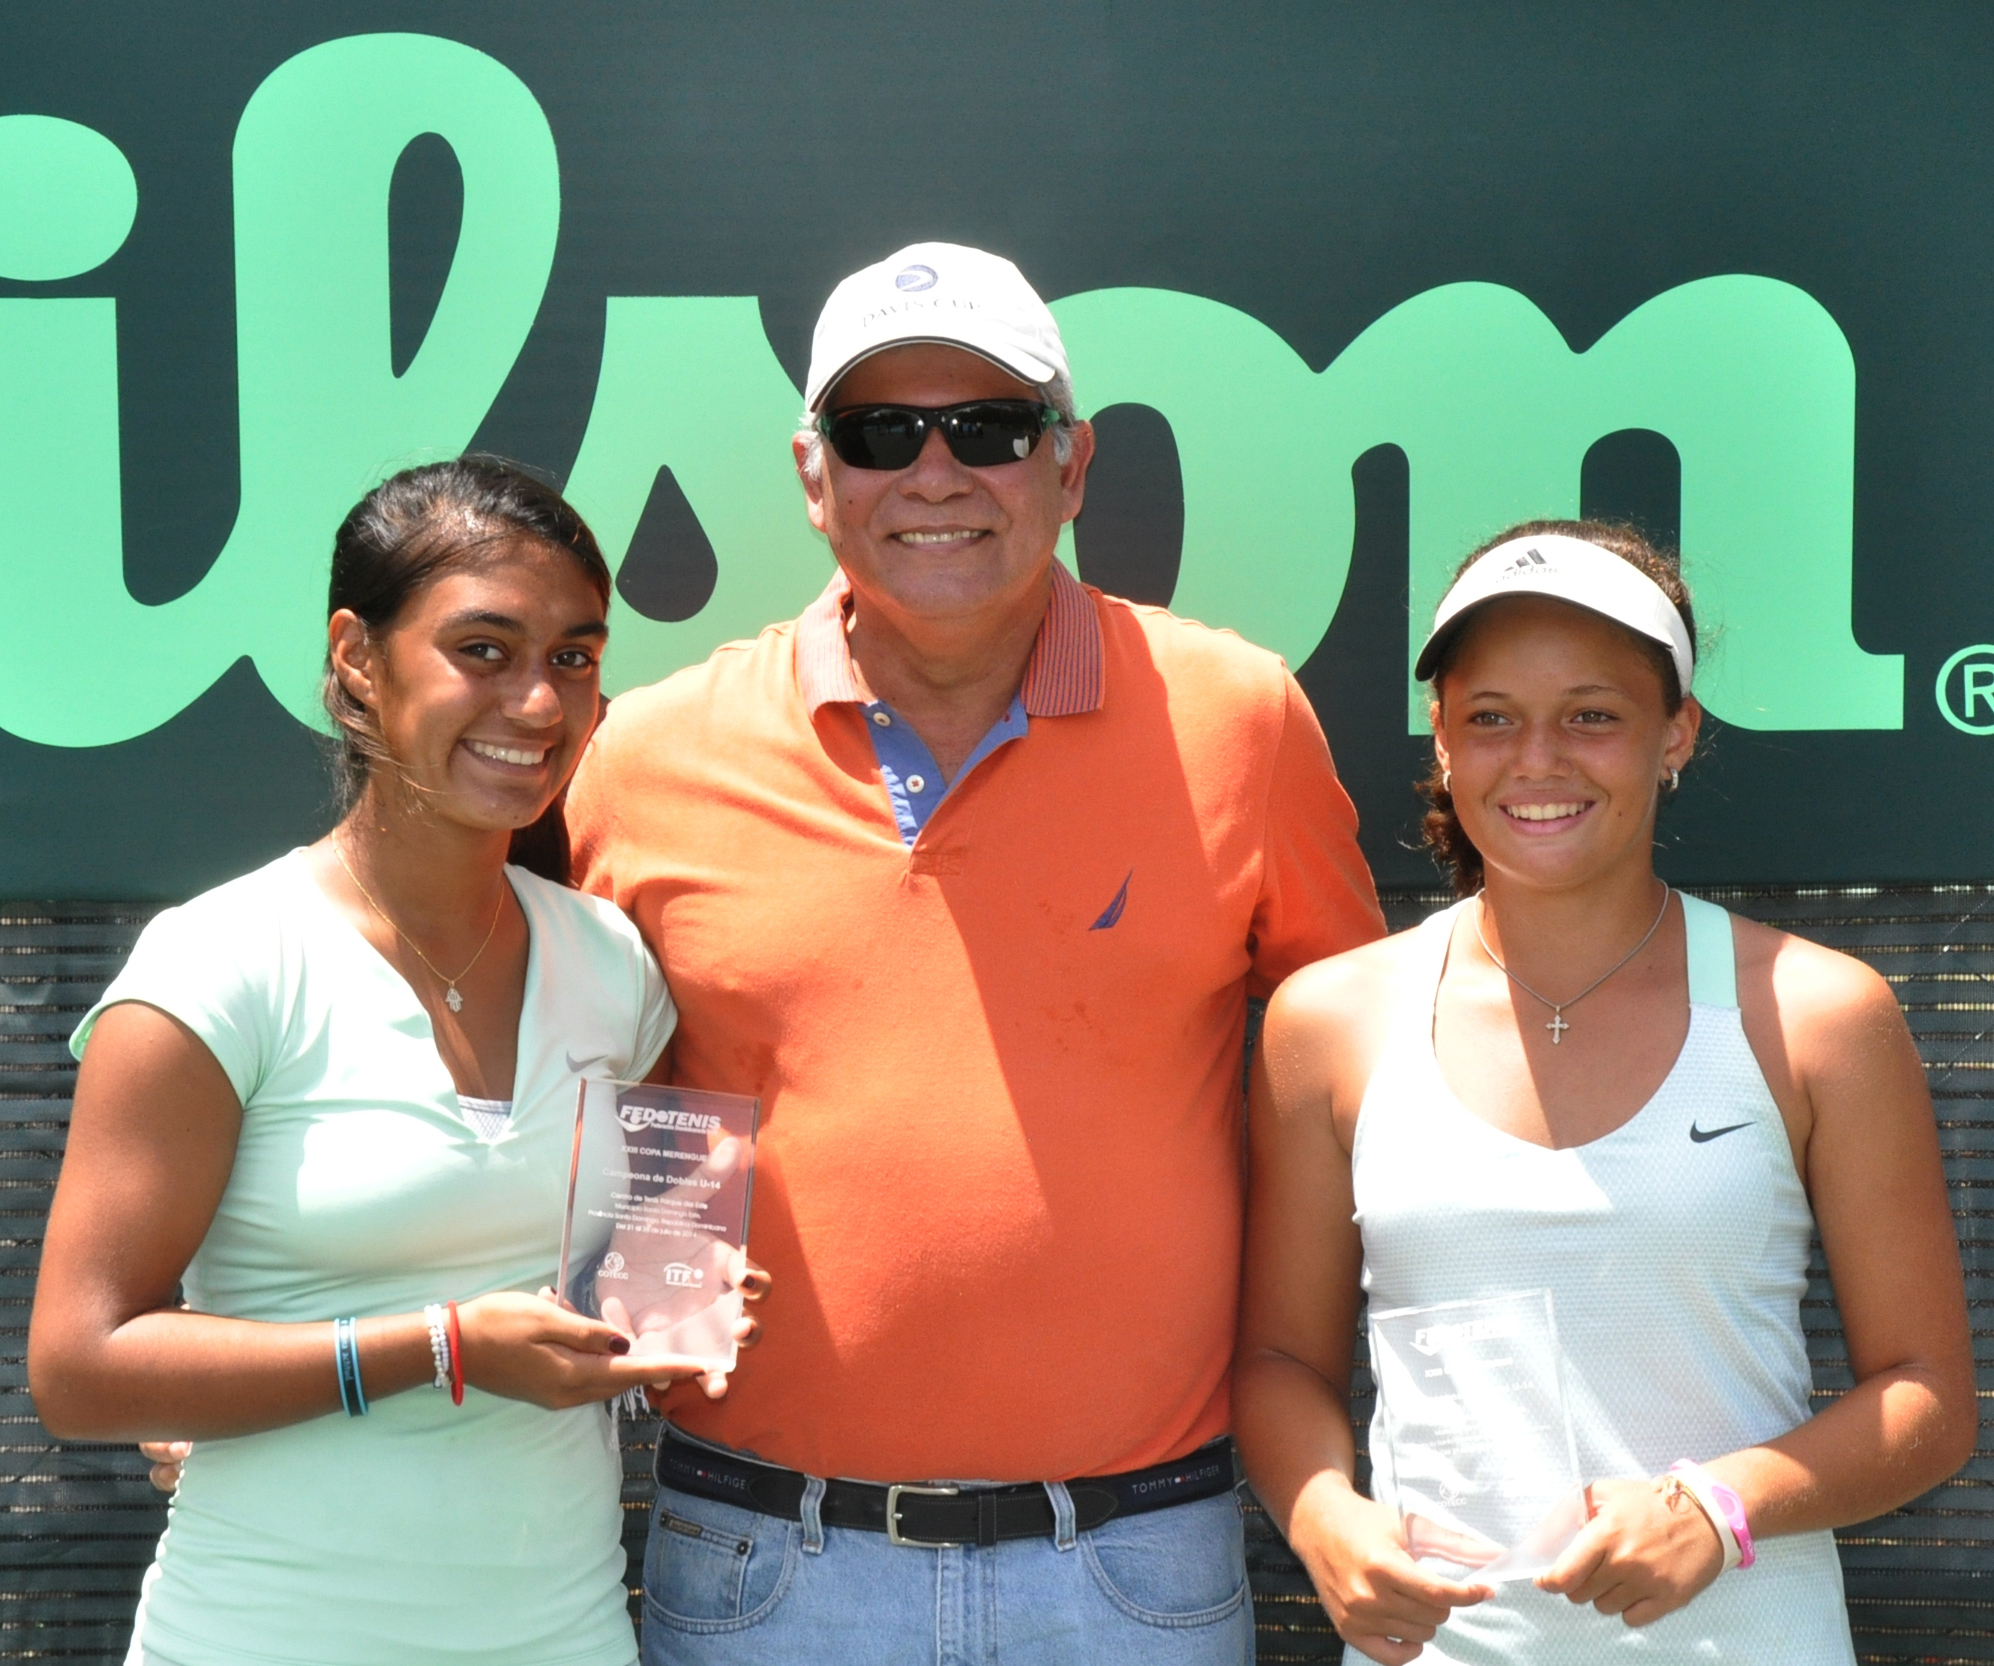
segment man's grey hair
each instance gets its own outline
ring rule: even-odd
[[[1050,431],[1055,459],[1062,465],[1071,457],[1073,442],[1073,424],[1079,420],[1070,374],[1062,372],[1048,382],[1036,387],[1041,399],[1059,413],[1060,420]],[[806,408],[800,416],[796,433],[804,443],[802,473],[813,482],[821,478],[823,463],[823,437],[816,427],[817,415]]]

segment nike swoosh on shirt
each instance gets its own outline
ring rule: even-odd
[[[1755,1125],[1749,1121],[1709,1130],[1703,1130],[1693,1122],[1690,1132],[1690,1139],[1695,1143],[1704,1143],[1740,1129]]]
[[[571,1053],[564,1053],[565,1066],[572,1075],[585,1076],[592,1070],[598,1068],[606,1063],[606,1059],[600,1057],[584,1061],[577,1061]]]

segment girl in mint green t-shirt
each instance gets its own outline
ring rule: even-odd
[[[641,1078],[658,1062],[675,1018],[660,972],[633,926],[617,909],[505,864],[513,831],[538,821],[564,785],[595,722],[609,576],[590,532],[553,491],[509,466],[469,458],[398,474],[357,505],[335,540],[325,687],[354,807],[328,837],[157,917],[72,1043],[82,1062],[65,1165],[51,1214],[30,1336],[30,1383],[45,1424],[60,1437],[194,1440],[141,1601],[132,1658],[172,1666],[355,1666],[476,1660],[483,1666],[628,1666],[636,1654],[622,1586],[620,1463],[606,1400],[695,1372],[626,1358],[624,1337],[536,1295],[555,1275],[577,1075]]]

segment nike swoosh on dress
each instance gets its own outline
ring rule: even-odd
[[[1755,1125],[1749,1121],[1709,1130],[1702,1130],[1693,1120],[1690,1132],[1690,1138],[1693,1143],[1704,1143],[1740,1129]]]

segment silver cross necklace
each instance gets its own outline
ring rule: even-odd
[[[1553,1018],[1543,1026],[1551,1032],[1554,1047],[1561,1043],[1563,1033],[1573,1027],[1561,1018],[1563,1010],[1576,1004],[1602,985],[1634,959],[1650,942],[1665,914],[1673,889],[1665,884],[1661,906],[1646,933],[1620,961],[1578,993],[1562,1002],[1555,1002],[1534,989],[1509,969],[1490,947],[1482,930],[1481,917],[1483,907],[1482,894],[1477,892],[1473,926],[1479,942],[1490,961],[1516,986],[1553,1011]]]

